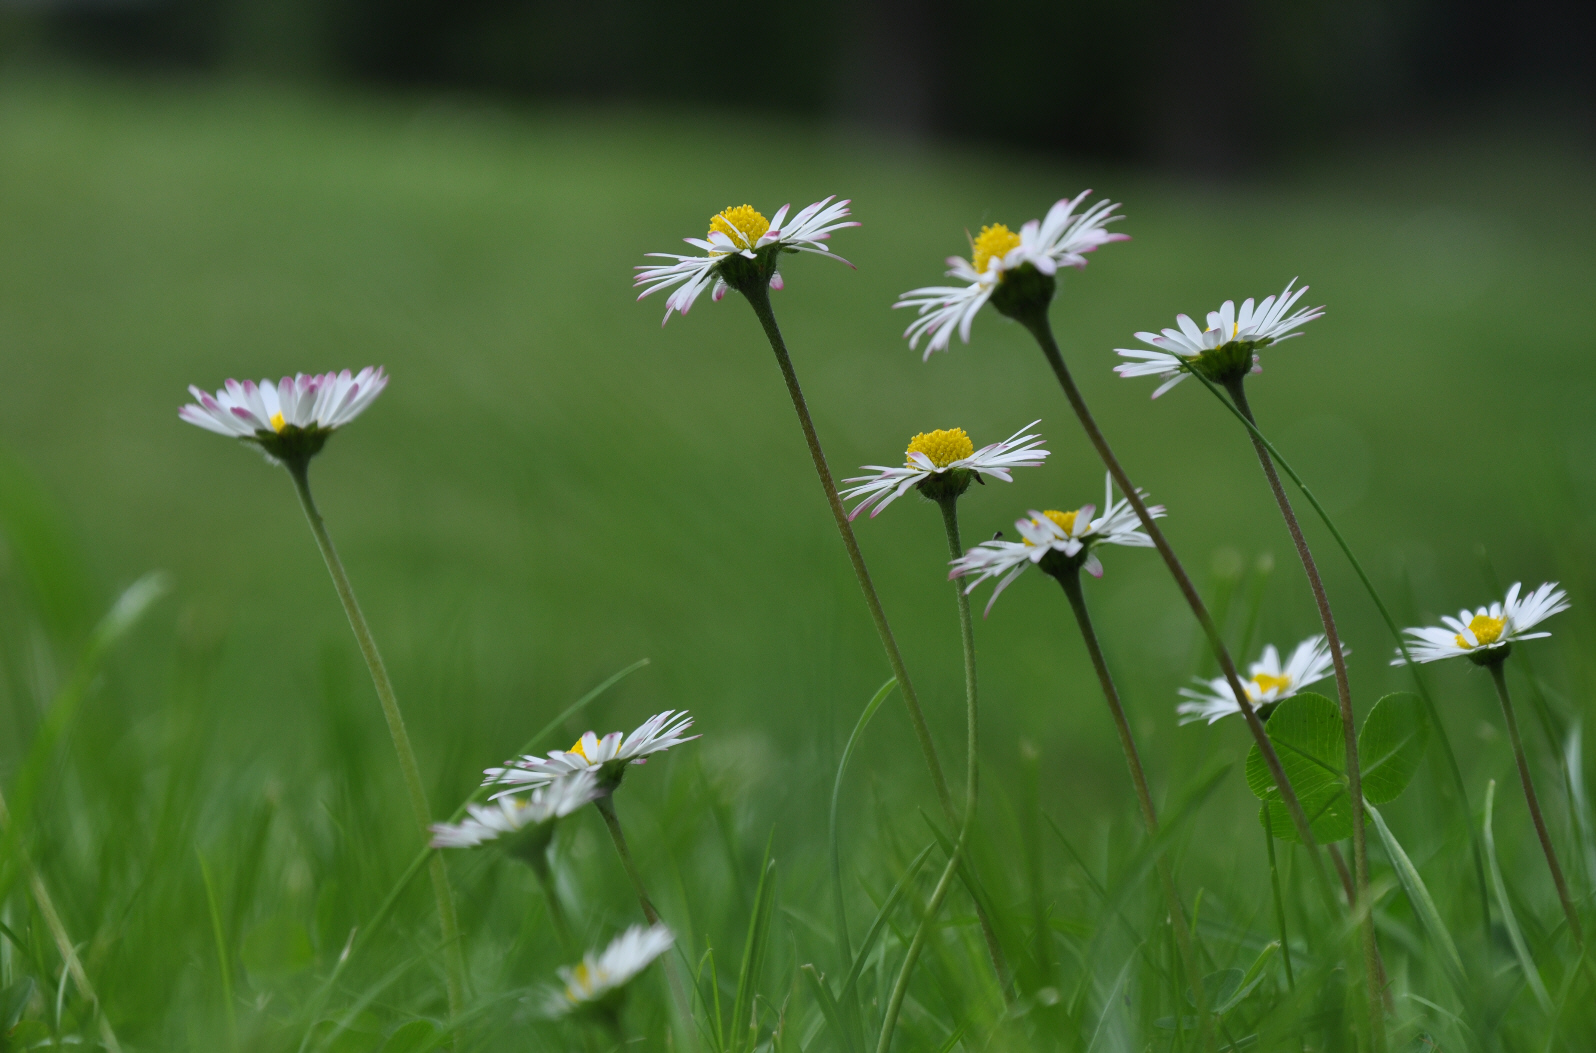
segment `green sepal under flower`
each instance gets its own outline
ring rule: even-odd
[[[1046,312],[1056,292],[1057,282],[1055,275],[1045,274],[1028,262],[1012,270],[1005,272],[989,301],[993,308],[1005,316],[1025,323]]]

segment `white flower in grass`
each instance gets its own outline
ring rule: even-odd
[[[663,325],[673,310],[685,315],[704,289],[713,287],[712,299],[720,301],[729,287],[742,288],[751,282],[763,282],[778,290],[784,286],[776,260],[781,253],[804,252],[826,256],[852,266],[825,245],[832,231],[860,224],[847,219],[850,201],[827,197],[786,218],[790,205],[784,205],[768,220],[750,205],[732,206],[712,217],[706,238],[684,238],[685,243],[704,250],[705,256],[650,253],[646,255],[676,261],[668,264],[638,266],[633,286],[644,286],[639,301],[659,290],[679,286],[667,299]]]
[[[1489,665],[1504,659],[1515,641],[1551,636],[1549,632],[1527,632],[1534,626],[1569,607],[1567,593],[1552,582],[1543,584],[1526,596],[1520,597],[1521,583],[1515,583],[1508,591],[1503,601],[1472,611],[1463,609],[1456,618],[1442,616],[1445,627],[1416,627],[1403,630],[1411,637],[1407,650],[1416,664],[1467,655],[1475,664]],[[1399,648],[1392,665],[1405,664]]]
[[[1279,653],[1272,644],[1265,647],[1260,660],[1250,665],[1248,677],[1241,684],[1252,707],[1268,707],[1298,693],[1301,689],[1330,675],[1333,667],[1333,659],[1326,637],[1319,635],[1305,640],[1296,647],[1288,661],[1282,666]],[[1202,720],[1212,723],[1230,714],[1240,712],[1240,706],[1226,679],[1196,680],[1203,690],[1181,688],[1180,694],[1190,700],[1177,705],[1181,724]],[[1343,655],[1351,653],[1343,647]]]
[[[671,931],[661,923],[650,926],[633,926],[618,936],[600,953],[588,952],[578,965],[559,968],[558,973],[564,988],[549,991],[545,1011],[551,1016],[559,1016],[589,1008],[613,1012],[626,984],[668,949],[675,939]]]
[[[1292,288],[1295,277],[1278,297],[1271,295],[1256,304],[1251,297],[1244,301],[1238,313],[1233,301],[1227,300],[1218,310],[1207,313],[1207,329],[1202,329],[1186,314],[1177,315],[1178,329],[1166,328],[1159,334],[1138,331],[1136,338],[1158,350],[1116,349],[1117,354],[1132,361],[1118,365],[1114,371],[1123,378],[1156,375],[1165,381],[1150,396],[1155,399],[1184,379],[1192,369],[1201,369],[1205,377],[1217,383],[1227,383],[1261,370],[1255,350],[1303,334],[1291,331],[1324,315],[1323,306],[1290,311],[1309,287]]]
[[[930,338],[924,358],[928,359],[933,351],[947,350],[955,330],[967,345],[974,317],[1009,277],[1029,266],[1050,282],[1060,266],[1086,267],[1086,255],[1105,243],[1128,239],[1128,235],[1107,232],[1106,225],[1124,217],[1112,214],[1119,204],[1102,200],[1078,214],[1074,211],[1091,192],[1087,189],[1072,199],[1062,199],[1055,203],[1042,220],[1030,220],[1016,233],[1003,224],[986,225],[971,242],[971,258],[949,257],[947,275],[966,285],[924,287],[903,293],[894,308],[915,307],[919,317],[903,332],[913,350],[924,335]],[[1050,284],[1045,293],[1050,300],[1052,292]]]
[[[999,539],[982,542],[951,563],[950,579],[973,578],[964,591],[967,595],[987,579],[1000,579],[984,611],[988,614],[998,595],[1029,566],[1036,566],[1052,576],[1084,570],[1099,578],[1104,571],[1094,549],[1104,544],[1151,548],[1153,541],[1141,530],[1140,521],[1127,499],[1114,501],[1112,477],[1106,477],[1104,513],[1094,518],[1097,506],[1087,505],[1073,511],[1030,511],[1029,516],[1014,523],[1023,540],[1018,543]],[[1148,507],[1151,517],[1160,518],[1167,514],[1163,506]]]
[[[552,836],[555,823],[600,796],[604,792],[595,773],[580,770],[536,788],[526,797],[501,796],[489,805],[469,804],[467,818],[456,824],[433,824],[431,844],[433,848],[470,848],[503,839],[511,850],[524,855],[543,851]]]
[[[272,460],[288,463],[305,460],[319,452],[332,432],[357,418],[385,388],[389,380],[382,367],[365,367],[357,375],[347,371],[282,378],[279,383],[230,380],[213,396],[192,385],[188,389],[196,401],[179,408],[180,419],[212,432],[258,445]]]
[[[585,732],[569,751],[550,751],[545,757],[526,755],[507,762],[505,767],[485,769],[484,785],[503,787],[491,799],[519,792],[530,786],[542,785],[575,772],[592,771],[598,779],[601,793],[609,793],[619,784],[628,764],[643,764],[649,756],[698,737],[683,734],[693,723],[687,712],[667,710],[650,718],[628,735],[616,730],[600,738],[593,731]]]
[[[904,467],[868,465],[862,467],[876,474],[845,479],[845,483],[859,484],[841,492],[843,499],[864,498],[849,515],[850,521],[872,505],[871,518],[916,486],[927,498],[938,499],[949,494],[958,496],[983,474],[1010,483],[1010,468],[1040,466],[1050,452],[1039,448],[1043,440],[1036,434],[1025,434],[1040,421],[1034,421],[1006,440],[976,450],[964,428],[942,429],[913,435],[907,447]]]

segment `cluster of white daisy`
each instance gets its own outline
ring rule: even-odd
[[[969,344],[975,318],[988,303],[1008,317],[1031,322],[1052,300],[1061,268],[1085,268],[1089,252],[1129,236],[1107,229],[1123,218],[1107,199],[1083,208],[1090,191],[1057,201],[1044,217],[1011,229],[1002,223],[986,224],[970,242],[970,257],[949,257],[947,275],[961,283],[906,291],[892,306],[917,311],[904,335],[912,349],[926,338],[926,355],[949,348],[954,334]],[[485,771],[486,804],[469,803],[459,821],[431,826],[433,848],[470,848],[496,844],[544,871],[557,824],[592,802],[605,810],[629,767],[693,738],[688,714],[667,709],[628,734],[586,732],[568,750],[517,757]],[[829,249],[830,234],[853,225],[848,201],[828,197],[794,213],[785,204],[769,219],[747,204],[711,216],[705,237],[683,239],[702,255],[650,254],[670,262],[638,267],[639,299],[667,289],[666,314],[685,314],[706,289],[717,302],[731,289],[768,308],[767,291],[785,285],[778,265],[785,254],[808,253],[848,262]],[[229,381],[213,395],[191,386],[194,401],[179,410],[181,420],[252,446],[296,473],[314,523],[303,472],[331,435],[370,407],[389,381],[381,366],[350,373],[300,374],[274,382]],[[1166,515],[1163,506],[1147,506],[1142,492],[1117,497],[1113,474],[1107,476],[1102,504],[1030,511],[1013,523],[1018,538],[985,540],[952,559],[948,574],[967,596],[985,581],[996,582],[986,608],[1030,566],[1073,586],[1080,571],[1102,576],[1102,546],[1153,547],[1151,519]],[[1294,279],[1276,296],[1225,302],[1200,325],[1182,313],[1173,328],[1134,334],[1153,350],[1118,349],[1120,377],[1157,376],[1156,399],[1192,373],[1231,389],[1260,368],[1259,350],[1295,336],[1324,309],[1296,306],[1308,290]],[[1049,455],[1034,421],[1007,439],[978,448],[962,427],[921,432],[908,441],[902,465],[866,465],[839,497],[856,501],[848,521],[868,509],[872,518],[912,490],[943,505],[952,525],[952,505],[975,483],[1012,481],[1012,469],[1043,466]],[[1506,658],[1513,643],[1549,635],[1529,630],[1569,606],[1564,590],[1549,582],[1524,595],[1516,583],[1501,602],[1442,619],[1445,626],[1410,628],[1393,664],[1463,657],[1493,668]],[[1196,680],[1177,707],[1181,722],[1216,721],[1247,706],[1268,710],[1330,674],[1335,657],[1324,635],[1303,640],[1284,662],[1273,644],[1266,647],[1237,692],[1227,679]],[[673,943],[671,930],[656,922],[623,931],[606,949],[558,972],[564,987],[549,994],[547,1007],[554,1015],[589,1007],[613,1014],[626,984]]]

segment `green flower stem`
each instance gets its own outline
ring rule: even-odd
[[[661,919],[650,899],[640,873],[631,854],[614,808],[612,795],[606,795],[596,799],[594,803],[605,822],[627,875],[633,887],[643,913],[651,925],[661,924]]]
[[[1328,888],[1328,879],[1303,808],[1283,769],[1280,759],[1243,687],[1238,672],[1218,630],[1191,579],[1097,425],[1061,355],[1044,306],[1019,319],[1034,336],[1094,448],[1140,520],[1141,525],[1160,554],[1203,631],[1237,702],[1310,858],[1322,888]]]
[[[1158,825],[1155,808],[1130,725],[1092,623],[1081,586],[1078,567],[1058,577],[1076,618],[1082,637],[1112,716],[1150,840],[1158,837]],[[1155,863],[1182,961],[1198,1008],[1200,1041],[1206,1044],[1210,1038],[1206,996],[1200,964],[1192,943],[1191,934],[1173,878],[1167,855],[1160,853]]]
[[[1261,443],[1273,461],[1291,479],[1313,508],[1354,570],[1387,627],[1412,677],[1445,753],[1454,784],[1466,816],[1469,810],[1467,790],[1460,766],[1437,707],[1419,670],[1418,664],[1413,662],[1405,638],[1362,565],[1337,527],[1312,491],[1257,426],[1226,399],[1217,386],[1200,373],[1193,371],[1192,375],[1207,388],[1220,403],[1239,420],[1256,442]],[[1464,824],[1469,831],[1485,937],[1489,944],[1491,938],[1489,902],[1480,836],[1470,820]]]
[[[547,902],[550,920],[564,951],[570,956],[574,958],[579,954],[580,948],[574,938],[562,904],[559,899],[550,865],[541,852],[535,860],[530,861],[531,868],[534,872]]]
[[[1297,552],[1310,586],[1331,655],[1342,721],[1348,790],[1352,804],[1353,883],[1355,894],[1351,909],[1358,918],[1371,1004],[1380,1002],[1377,942],[1369,899],[1369,874],[1360,762],[1350,684],[1341,642],[1330,603],[1315,561],[1268,450],[1257,438],[1252,438],[1254,449]],[[1237,378],[1226,385],[1234,405],[1244,418],[1257,426],[1245,393],[1244,378]],[[1377,1033],[1375,1047],[1384,1047],[1383,1035]]]
[[[1285,907],[1282,895],[1276,856],[1275,839],[1272,829],[1269,810],[1265,808],[1262,813],[1265,826],[1266,842],[1274,907],[1279,931],[1283,961],[1289,990],[1295,993],[1295,985]]]
[[[967,756],[966,819],[975,812],[978,787],[977,754],[978,718],[976,662],[973,621],[968,595],[960,582],[954,581],[954,588],[959,616],[965,675],[967,734]],[[956,559],[963,555],[955,497],[946,497],[939,501],[951,556]]]
[[[965,848],[972,832],[977,811],[978,789],[978,722],[976,670],[973,623],[968,598],[960,584],[955,582],[965,668],[967,740],[965,810],[958,838],[909,947],[890,996],[877,1045],[877,1053],[888,1053],[901,1009],[914,968],[938,916],[954,876],[959,870]],[[957,517],[957,494],[939,499],[950,552],[955,559],[963,554]]]
[[[917,696],[837,490],[793,366],[769,301],[768,286],[761,280],[741,289],[758,317],[777,360],[830,509],[903,698],[923,754],[942,810],[950,826],[959,823],[959,816]],[[972,886],[971,894],[1005,1002],[1012,1002],[1012,985],[1006,960],[989,917]]]
[[[43,878],[18,847],[16,853],[22,869],[26,872],[31,894],[69,975],[80,993],[94,1008],[101,1043],[109,1053],[121,1053],[121,1048],[97,994],[77,954],[76,947],[62,922]],[[3,793],[0,793],[0,828],[10,828],[11,818]]]
[[[299,499],[371,676],[393,742],[416,823],[424,836],[432,818],[418,765],[388,673],[346,573],[311,494],[308,478],[308,460],[288,465]],[[444,952],[447,995],[451,1018],[458,1018],[464,1009],[465,969],[453,894],[442,855],[434,850],[429,861],[429,872],[436,902]]]
[[[1583,931],[1543,817],[1522,743],[1503,668],[1506,659],[1504,655],[1488,665],[1498,695],[1513,748],[1527,804],[1572,935],[1582,953],[1584,949]]]

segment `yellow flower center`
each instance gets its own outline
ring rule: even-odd
[[[280,411],[271,415],[269,422],[275,432],[281,433],[286,424],[284,416]]]
[[[1256,684],[1261,694],[1273,689],[1284,691],[1291,685],[1289,676],[1258,673],[1249,678]]]
[[[1501,636],[1505,628],[1505,619],[1491,617],[1487,615],[1476,615],[1470,622],[1468,627],[1478,641],[1480,646],[1487,646],[1497,641]],[[1458,634],[1455,638],[1457,645],[1462,648],[1471,649],[1464,635]]]
[[[571,982],[567,984],[566,994],[568,999],[574,1003],[580,1000],[582,995],[592,992],[597,985],[606,978],[600,970],[591,970],[585,961],[576,965],[572,971]]]
[[[756,241],[769,230],[770,224],[764,216],[748,204],[730,207],[714,216],[710,222],[709,233],[721,232],[740,248],[753,248]]]
[[[1044,510],[1043,515],[1056,524],[1067,534],[1071,534],[1078,516],[1078,510],[1064,512],[1053,510]]]
[[[995,257],[1000,258],[1021,244],[1021,237],[1002,224],[984,225],[972,245],[972,263],[976,272],[984,274],[991,260]]]
[[[580,737],[571,748],[566,752],[576,754],[591,763],[592,759],[586,754],[583,745],[582,739]]]
[[[974,449],[972,441],[962,427],[946,430],[940,429],[925,433],[919,433],[912,437],[906,450],[906,456],[921,452],[938,468],[943,468],[958,460],[972,456]],[[906,461],[906,467],[914,467],[913,461]]]

